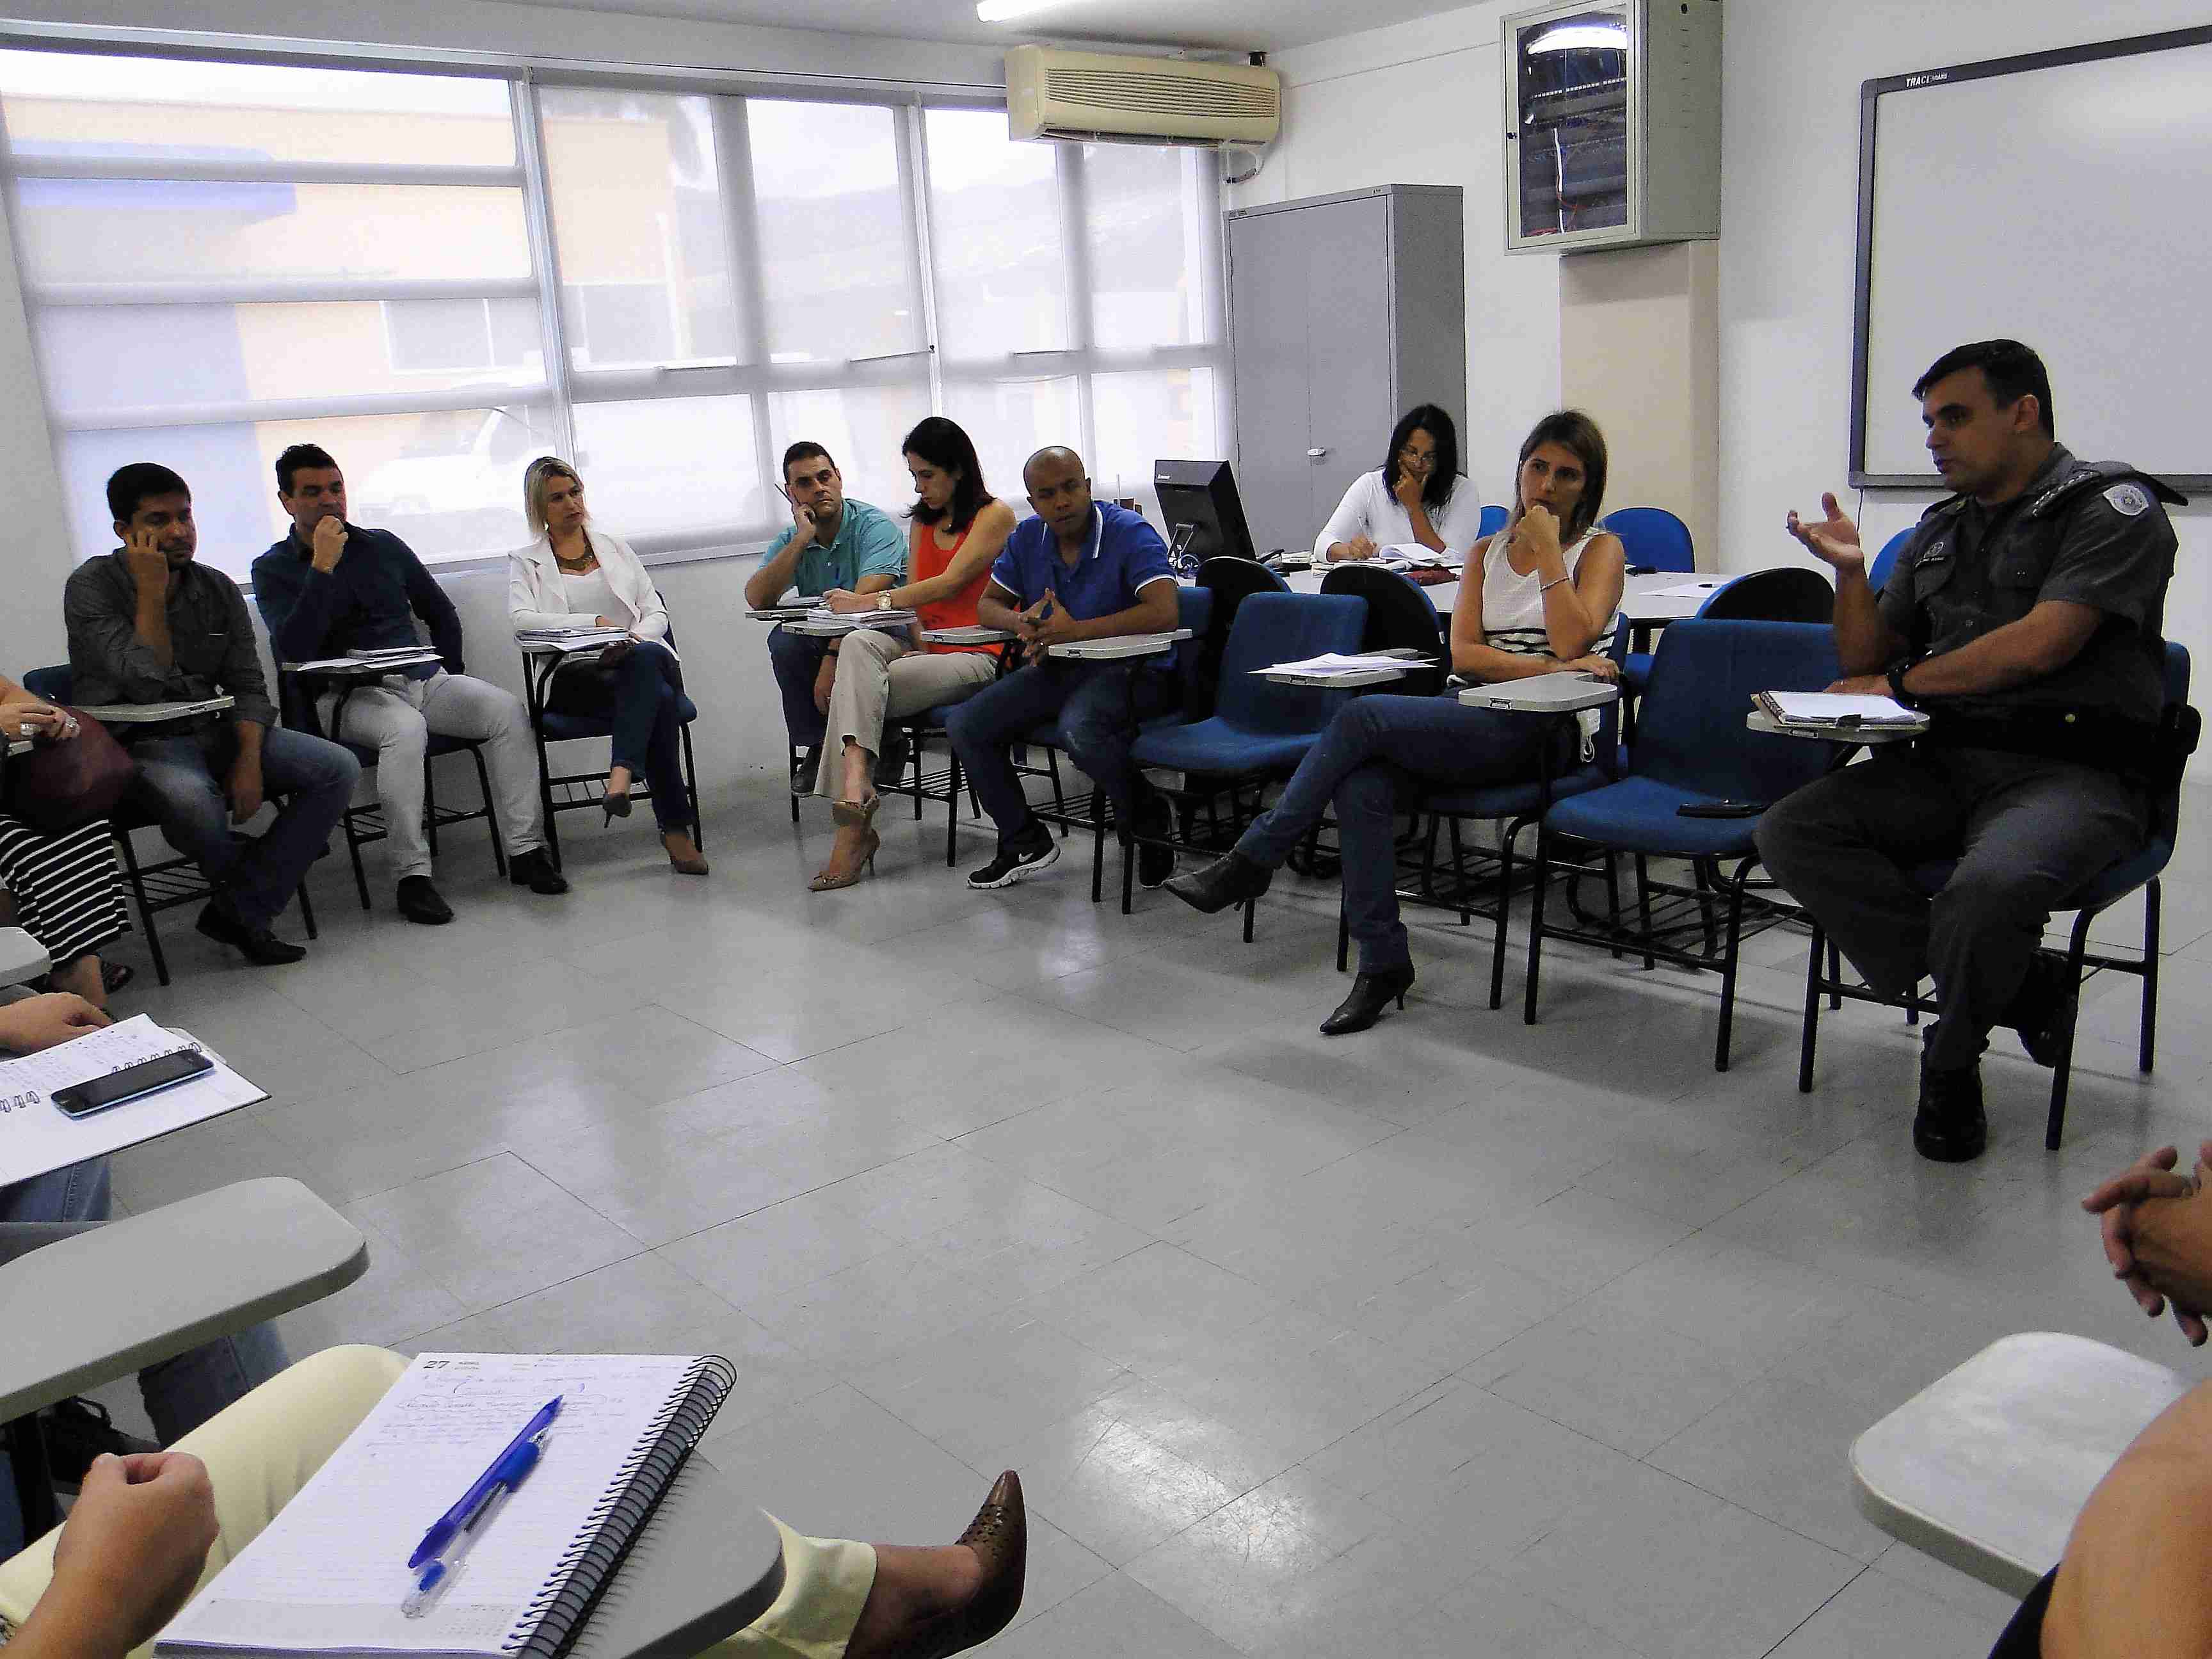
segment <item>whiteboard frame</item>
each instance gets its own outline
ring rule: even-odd
[[[1861,86],[1851,388],[1849,439],[1849,482],[1853,489],[1907,489],[1948,493],[1940,473],[1874,473],[1866,469],[1869,368],[1875,164],[1880,100],[1885,96],[1966,81],[2212,44],[2212,26],[2198,27],[1867,80]],[[2160,475],[2179,489],[2212,489],[2212,471]]]

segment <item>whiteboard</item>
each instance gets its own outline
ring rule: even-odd
[[[2057,436],[2083,459],[2122,459],[2181,483],[2212,482],[2212,27],[2198,29],[1869,82],[1863,87],[1857,309],[1851,463],[1853,484],[1942,488],[1927,457],[1914,382],[1942,352],[1967,341],[2011,337],[2034,347],[2050,368]]]

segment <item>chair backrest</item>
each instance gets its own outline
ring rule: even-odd
[[[48,702],[68,704],[74,702],[72,671],[67,664],[30,669],[23,674],[21,684],[33,696]]]
[[[1176,644],[1172,667],[1178,686],[1178,708],[1184,720],[1196,720],[1211,710],[1212,689],[1202,675],[1214,601],[1212,592],[1202,587],[1186,585],[1178,587],[1178,627],[1191,631],[1193,637]]]
[[[1832,629],[1812,623],[1694,618],[1673,623],[1662,635],[1638,711],[1630,764],[1632,775],[1738,800],[1769,805],[1828,770],[1831,745],[1805,738],[1751,732],[1745,724],[1754,694],[1764,690],[1820,691],[1840,676]]]
[[[1909,541],[1917,528],[1916,524],[1899,532],[1888,539],[1876,555],[1868,570],[1868,580],[1871,587],[1879,592],[1884,585],[1905,544]]]
[[[1291,591],[1281,574],[1250,560],[1228,556],[1215,556],[1201,562],[1194,581],[1212,595],[1212,610],[1200,653],[1199,670],[1200,693],[1197,711],[1200,716],[1212,712],[1214,693],[1219,681],[1221,659],[1237,611],[1244,599],[1254,593],[1284,594]]]
[[[1339,563],[1324,577],[1323,594],[1346,594],[1363,599],[1367,605],[1366,624],[1359,649],[1371,651],[1410,647],[1432,658],[1441,657],[1442,623],[1428,592],[1401,573],[1361,562]],[[1442,689],[1444,668],[1437,666],[1411,671],[1404,678],[1379,689],[1395,694],[1431,696]]]
[[[1747,574],[1727,583],[1704,600],[1696,615],[1705,618],[1829,623],[1832,619],[1835,599],[1834,587],[1820,570],[1803,566],[1789,566]]]
[[[1624,544],[1626,566],[1662,571],[1692,571],[1695,569],[1693,541],[1686,526],[1672,512],[1656,507],[1638,506],[1617,509],[1600,520],[1599,527],[1619,537]]]
[[[1276,733],[1318,732],[1350,693],[1281,685],[1267,681],[1257,672],[1280,662],[1301,659],[1328,652],[1347,653],[1358,650],[1366,622],[1366,601],[1351,595],[1258,594],[1249,596],[1240,606],[1223,656],[1215,691],[1217,714],[1227,723],[1244,731]]]
[[[2169,708],[2188,705],[2192,664],[2187,647],[2170,639],[2165,642],[2163,670],[2164,702]],[[2180,783],[2179,779],[2153,798],[2149,832],[2152,838],[2172,846],[2177,837],[2180,800]]]
[[[1496,504],[1485,504],[1481,508],[1479,523],[1478,538],[1489,537],[1504,528],[1510,516],[1510,511],[1506,507]]]

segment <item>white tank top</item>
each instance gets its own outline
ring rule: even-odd
[[[619,625],[630,626],[635,620],[629,610],[614,594],[603,567],[580,575],[562,573],[561,580],[568,613],[588,617],[605,616]]]
[[[1545,621],[1540,574],[1534,569],[1524,575],[1513,571],[1507,556],[1504,532],[1501,530],[1485,551],[1481,585],[1485,643],[1494,648],[1519,654],[1548,655],[1552,651]],[[1595,526],[1563,550],[1563,562],[1571,580],[1577,575],[1580,556],[1600,532]],[[1591,709],[1579,713],[1584,761],[1593,758],[1595,738],[1600,725],[1600,710]],[[1592,649],[1601,652],[1610,641],[1619,612],[1605,620]]]

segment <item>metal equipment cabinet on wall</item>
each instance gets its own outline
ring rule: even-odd
[[[1467,379],[1462,190],[1455,186],[1395,185],[1231,210],[1224,216],[1238,485],[1257,551],[1309,549],[1353,477],[1380,465],[1396,416],[1413,404],[1432,401],[1451,412],[1465,443]]]

